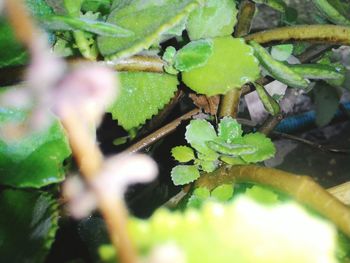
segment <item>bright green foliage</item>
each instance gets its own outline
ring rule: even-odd
[[[213,45],[212,40],[207,39],[203,40],[192,41],[183,47],[183,48],[178,51],[175,57],[175,68],[182,72],[186,72],[191,70],[205,65],[212,54]]]
[[[174,184],[175,185],[182,185],[190,183],[194,181],[200,177],[200,174],[196,166],[192,165],[179,165],[175,167],[174,167],[171,172],[171,177]]]
[[[219,133],[218,137],[214,128],[208,121],[200,119],[192,120],[186,128],[186,132],[185,137],[187,141],[196,151],[197,159],[195,159],[192,151],[190,154],[190,147],[182,148],[186,146],[180,146],[173,148],[172,153],[175,158],[182,163],[190,161],[194,159],[194,166],[196,169],[194,177],[197,177],[198,170],[210,173],[217,169],[221,162],[233,165],[238,165],[263,161],[274,156],[275,152],[275,148],[271,140],[261,133],[253,133],[242,136],[243,131],[240,124],[235,120],[230,117],[224,117],[219,123],[218,127]],[[173,170],[180,166],[175,166]]]
[[[80,30],[92,33],[103,36],[114,37],[128,37],[133,35],[133,32],[122,28],[116,25],[99,21],[82,18],[66,16],[53,15],[51,16],[47,16],[43,17],[40,21],[43,26],[48,30],[57,31],[71,31]]]
[[[315,98],[316,114],[316,124],[319,126],[324,126],[328,124],[333,118],[339,106],[339,97],[336,89],[328,84],[320,82],[316,84],[314,91]]]
[[[187,207],[196,208],[200,208],[206,200],[207,201],[209,197],[210,199],[210,192],[207,188],[203,187],[199,187],[194,190],[191,196],[188,200],[186,206]]]
[[[349,26],[350,24],[350,7],[349,2],[340,0],[312,0],[313,2],[316,6],[322,13],[327,19],[336,24],[345,25]]]
[[[278,195],[272,191],[268,189],[261,186],[255,185],[250,188],[249,188],[245,191],[245,195],[251,198],[260,203],[272,205],[270,204],[277,204],[279,201]]]
[[[283,44],[285,45],[281,45],[273,46],[271,49],[271,56],[275,59],[281,61],[285,61],[291,56],[293,52],[293,48],[294,48],[292,44]]]
[[[112,112],[113,119],[117,119],[119,124],[125,129],[128,130],[135,128],[143,124],[154,115],[158,113],[159,109],[163,108],[173,96],[177,89],[178,81],[176,77],[171,75],[166,74],[139,72],[121,72],[119,75],[121,86],[121,91],[115,103],[110,107],[109,112]]]
[[[250,45],[254,47],[255,51],[255,54],[259,60],[261,65],[266,69],[271,76],[285,84],[291,87],[297,88],[301,88],[306,89],[310,83],[300,75],[296,73],[289,67],[281,62],[274,59],[272,57],[262,46],[255,42],[251,40]]]
[[[89,11],[96,12],[106,13],[109,11],[111,3],[111,0],[86,0],[83,2],[82,9],[85,12]]]
[[[147,1],[137,0],[128,1],[128,5],[122,4],[118,5],[110,14],[108,17],[107,22],[115,24],[133,32],[133,36],[124,38],[102,37],[98,37],[98,47],[103,56],[110,60],[131,55],[147,49],[161,37],[161,35],[181,22],[192,10],[198,6],[197,0],[166,0],[162,1],[154,0]]]
[[[30,11],[34,16],[39,17],[48,15],[53,14],[53,11],[51,7],[47,4],[45,0],[25,0],[25,2],[28,7]]]
[[[0,209],[1,213],[0,222],[0,257],[2,262],[24,262],[33,263],[44,262],[45,257],[49,250],[54,240],[56,232],[58,228],[58,222],[59,214],[57,201],[49,194],[36,191],[8,190],[3,190],[0,194]]]
[[[69,146],[67,138],[61,125],[58,120],[52,117],[53,121],[52,125],[46,130],[35,132],[19,140],[7,141],[0,139],[0,184],[10,185],[16,187],[31,187],[36,188],[63,181],[65,176],[63,169],[63,161],[70,156],[71,152]],[[25,113],[15,110],[0,108],[0,125],[4,128],[12,122],[23,122],[26,117]]]
[[[204,38],[210,38],[215,37],[228,36],[233,33],[234,27],[237,21],[236,17],[238,12],[237,10],[235,1],[231,0],[205,0],[203,5],[192,12],[189,16],[187,27],[187,29],[190,39],[193,40]]]
[[[335,263],[336,232],[333,226],[324,220],[314,217],[309,214],[297,204],[292,203],[275,206],[264,206],[254,202],[250,199],[241,197],[229,204],[205,203],[201,209],[187,209],[184,213],[178,212],[171,212],[160,209],[148,220],[130,219],[128,227],[131,237],[138,250],[145,256],[157,246],[168,244],[175,244],[184,254],[188,263],[230,263],[234,262],[245,263],[297,263],[315,263],[320,262]],[[114,262],[109,252],[109,257],[103,256],[103,259],[109,262]]]
[[[237,120],[230,117],[225,117],[221,119],[219,124],[218,127],[218,134],[219,138],[223,140],[224,142],[231,143],[233,139],[237,138],[242,136],[243,132],[241,126],[237,121]]]
[[[217,137],[216,132],[214,128],[210,123],[205,120],[199,119],[195,120],[192,120],[188,126],[187,125],[186,130],[185,137],[187,142],[195,149],[202,154],[211,156],[213,152],[207,145],[206,142],[209,141],[215,140]]]
[[[224,202],[230,200],[233,196],[234,191],[233,186],[234,185],[228,184],[222,184],[211,191],[211,196],[219,201]]]
[[[258,78],[260,73],[257,61],[253,54],[253,49],[244,43],[243,39],[235,39],[231,37],[213,38],[213,52],[205,65],[182,73],[183,82],[189,87],[196,92],[210,96],[220,94],[224,94],[232,88],[239,88],[244,84],[250,81],[254,81]]]
[[[172,155],[174,158],[176,160],[180,162],[188,162],[194,159],[195,158],[193,149],[189,147],[185,146],[179,146],[172,148]]]
[[[246,135],[241,138],[234,140],[233,144],[237,144],[248,145],[252,146],[256,148],[255,152],[250,154],[248,153],[240,156],[245,162],[250,163],[254,163],[263,161],[273,157],[275,154],[276,150],[270,138],[266,137],[264,134],[257,132],[255,133],[251,133]]]

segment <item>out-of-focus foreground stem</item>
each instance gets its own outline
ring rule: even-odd
[[[205,187],[210,190],[222,184],[230,184],[236,182],[249,182],[264,185],[270,187],[294,197],[299,202],[308,206],[335,223],[336,226],[348,236],[350,236],[350,209],[336,198],[333,196],[308,176],[297,175],[272,168],[263,167],[252,165],[247,165],[245,166],[224,166],[212,173],[202,175],[196,182],[196,187]]]

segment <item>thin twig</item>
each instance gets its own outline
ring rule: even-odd
[[[246,182],[261,184],[272,188],[292,196],[298,201],[312,208],[319,213],[332,221],[342,231],[347,235],[350,236],[350,209],[309,177],[294,174],[271,168],[263,167],[252,165],[247,165],[243,166],[224,166],[220,168],[212,173],[202,175],[195,183],[196,187],[205,187],[211,190],[222,184],[231,184],[237,182],[248,183]]]
[[[200,109],[195,109],[191,111],[176,119],[170,123],[166,125],[149,135],[133,145],[125,150],[126,153],[134,153],[142,150],[150,146],[157,141],[171,133],[175,131],[178,126],[184,121],[190,119],[195,115],[199,113],[200,113]]]
[[[281,113],[280,113],[273,116],[269,116],[267,120],[264,123],[259,129],[259,131],[267,136],[271,133],[280,122],[283,118],[283,114]]]
[[[325,152],[329,152],[341,154],[346,154],[346,155],[350,154],[350,149],[343,149],[333,148],[313,142],[312,141],[289,134],[277,132],[273,132],[272,134],[277,136],[283,138],[295,141],[300,142],[307,145]]]

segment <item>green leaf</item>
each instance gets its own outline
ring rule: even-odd
[[[280,106],[276,100],[269,94],[263,86],[257,83],[254,83],[255,89],[256,87],[256,92],[257,92],[260,99],[264,106],[265,110],[274,116],[280,112]]]
[[[133,32],[133,36],[125,38],[101,37],[98,38],[98,46],[102,55],[111,60],[132,55],[149,48],[149,47],[160,39],[161,35],[183,21],[183,20],[192,10],[198,6],[198,0],[165,0],[161,1],[155,0],[144,1],[132,0],[126,3],[116,4],[117,7],[112,11],[107,20],[107,22],[118,25]]]
[[[222,161],[228,164],[233,165],[243,165],[247,163],[242,159],[243,158],[237,157],[225,156],[221,156],[220,159]]]
[[[235,39],[231,37],[213,38],[213,52],[205,65],[182,73],[183,82],[190,88],[198,93],[205,94],[209,96],[220,94],[224,94],[232,88],[239,88],[244,84],[251,81],[255,81],[259,76],[260,72],[257,59],[253,56],[253,50],[250,46],[246,45],[243,39]]]
[[[233,185],[229,184],[224,184],[215,188],[211,193],[211,197],[213,197],[222,202],[224,202],[230,200],[233,196],[234,190]]]
[[[235,1],[229,0],[206,0],[204,5],[198,8],[191,13],[188,20],[187,29],[190,39],[193,40],[204,38],[208,38],[224,36],[228,36],[232,34],[235,25],[237,21],[236,17],[238,12],[236,8],[236,4]]]
[[[65,16],[61,15],[62,16],[56,15],[46,16],[41,19],[40,20],[41,25],[48,30],[55,31],[71,31],[80,30],[92,33],[103,36],[114,37],[128,37],[133,35],[133,32],[120,27],[116,25],[99,21],[82,18]]]
[[[120,72],[119,75],[121,86],[120,94],[114,104],[110,107],[109,112],[111,112],[113,119],[117,119],[119,124],[125,129],[128,130],[135,128],[143,124],[154,115],[169,102],[177,89],[178,81],[176,77],[168,74],[164,74],[143,72]]]
[[[350,6],[348,2],[347,1],[337,0],[312,0],[312,1],[325,17],[330,21],[336,24],[344,25],[349,26],[350,24],[350,16],[349,14],[350,10]]]
[[[248,163],[254,163],[263,161],[273,157],[275,154],[276,150],[274,145],[271,140],[272,139],[267,138],[264,134],[257,132],[255,133],[251,133],[244,136],[243,138],[234,140],[233,144],[234,143],[235,143],[252,146],[256,148],[256,152],[255,152],[251,154],[247,154],[241,155],[241,158]]]
[[[194,181],[200,177],[200,174],[196,166],[192,165],[178,165],[173,168],[171,172],[171,177],[174,184],[175,185],[184,185],[190,183]]]
[[[315,95],[316,117],[316,124],[319,126],[324,126],[328,124],[333,118],[339,106],[339,98],[336,89],[329,85],[330,84],[319,82],[313,90]]]
[[[245,191],[245,195],[249,196],[251,198],[260,203],[267,204],[275,204],[279,202],[279,199],[277,194],[272,191],[261,186],[255,185],[253,187],[249,188]]]
[[[36,188],[63,181],[65,176],[63,169],[63,161],[70,156],[71,152],[69,146],[64,130],[58,120],[52,116],[52,125],[46,130],[33,133],[19,140],[13,141],[5,141],[0,138],[0,184],[10,185],[16,187],[31,187]],[[0,108],[0,125],[3,126],[11,122],[23,122],[26,117],[25,113],[18,110],[12,110],[4,108]]]
[[[25,2],[30,11],[34,16],[39,17],[48,15],[53,14],[53,11],[51,7],[47,4],[45,0],[26,0]]]
[[[291,56],[293,52],[293,48],[294,48],[292,44],[285,44],[283,45],[277,45],[272,47],[271,50],[271,56],[275,59],[281,61],[285,61]]]
[[[212,41],[207,39],[202,39],[204,40],[193,41],[184,46],[183,48],[178,51],[175,57],[175,68],[182,72],[186,72],[199,67],[204,66],[207,62],[212,53],[213,46]]]
[[[174,159],[180,162],[188,162],[194,159],[195,157],[193,149],[189,147],[185,146],[179,146],[172,148],[171,152]]]
[[[209,141],[206,143],[209,148],[221,154],[235,156],[235,157],[248,154],[253,154],[257,151],[257,147],[253,146],[254,145],[240,144],[231,144],[223,142],[222,142],[218,140],[216,141]]]
[[[196,120],[192,120],[188,126],[186,128],[185,138],[188,143],[195,149],[199,152],[205,155],[209,156],[216,155],[216,153],[207,146],[206,142],[209,141],[215,140],[217,137],[214,127],[208,122],[206,120],[198,119]]]
[[[2,262],[24,262],[33,263],[44,262],[45,257],[49,250],[55,238],[55,234],[58,228],[58,203],[54,200],[52,196],[46,193],[34,192],[18,190],[3,190],[0,194],[0,209],[1,213],[0,222],[0,257]]]
[[[90,11],[95,12],[100,12],[103,14],[109,12],[111,5],[111,0],[85,0],[83,3],[82,7],[82,11],[86,12]]]
[[[187,207],[200,208],[205,201],[209,198],[210,198],[210,192],[207,188],[203,187],[199,187],[194,190],[191,196],[188,200],[186,205]]]
[[[242,136],[243,132],[241,126],[237,121],[238,120],[231,118],[233,117],[225,117],[221,119],[219,124],[218,127],[218,134],[219,138],[228,143],[231,143],[233,139],[237,138]]]
[[[219,162],[215,160],[214,161],[212,160],[197,159],[195,162],[195,165],[201,170],[208,173],[212,172],[218,168],[218,166]]]

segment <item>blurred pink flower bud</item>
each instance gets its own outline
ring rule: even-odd
[[[65,201],[67,201],[67,205],[68,211],[72,217],[77,218],[75,219],[80,219],[84,218],[88,216],[95,210],[97,206],[97,202],[95,194],[90,190],[88,190],[85,184],[78,175],[74,175],[76,176],[71,176],[67,178],[62,187],[62,195]]]
[[[78,112],[80,116],[88,122],[92,122],[97,125],[99,124],[106,109],[116,98],[118,87],[116,73],[104,66],[95,64],[86,64],[74,70],[64,78],[56,88],[54,92],[55,110],[60,116],[63,110],[67,107]]]
[[[96,178],[94,182],[94,186],[96,190],[105,194],[110,195],[113,199],[116,195],[123,199],[124,192],[129,185],[140,183],[145,183],[150,182],[155,179],[158,172],[157,165],[153,159],[146,155],[139,154],[135,154],[131,155],[123,154],[108,158],[104,163],[100,173]]]

